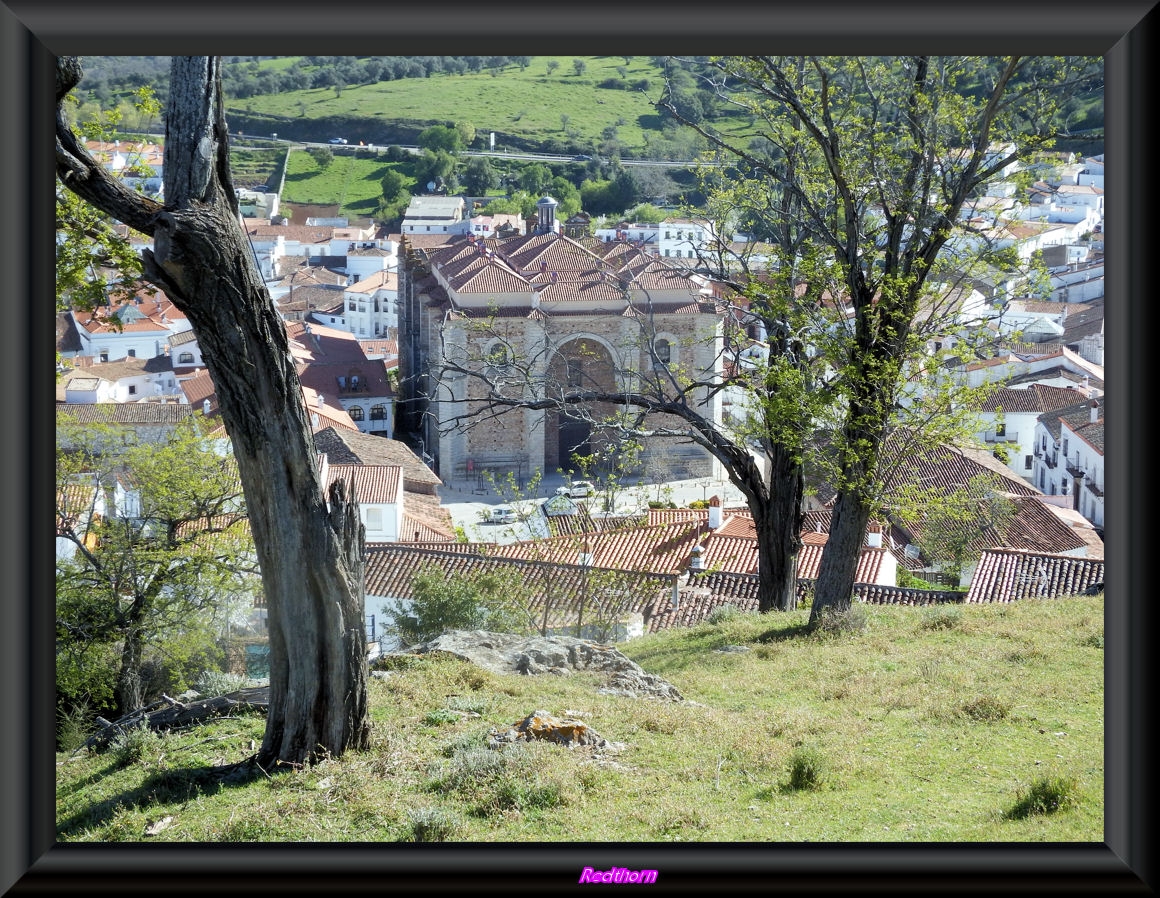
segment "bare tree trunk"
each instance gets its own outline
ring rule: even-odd
[[[759,550],[759,612],[788,611],[796,608],[797,563],[801,544],[801,528],[804,515],[802,509],[804,482],[802,467],[783,446],[774,445],[770,452],[769,498],[767,502],[751,503]]]
[[[60,112],[61,98],[79,81],[79,65],[67,57],[58,62],[57,172],[65,186],[110,215],[155,238],[153,251],[144,253],[145,272],[191,321],[217,392],[223,421],[234,447],[266,593],[270,642],[270,706],[265,736],[258,758],[262,766],[303,763],[368,745],[361,529],[355,495],[335,486],[327,509],[305,405],[283,324],[264,285],[240,222],[228,166],[228,134],[221,102],[220,60],[212,57],[174,57],[166,122],[164,208],[140,197],[109,177],[76,143]]]
[[[839,493],[832,515],[829,537],[823,551],[821,567],[814,591],[814,599],[811,609],[810,623],[815,624],[827,608],[839,613],[850,608],[865,531],[870,517],[870,508],[859,491],[851,490]]]
[[[850,403],[843,435],[840,462],[844,484],[838,493],[831,519],[830,533],[822,554],[819,576],[815,586],[810,623],[816,623],[826,608],[841,612],[850,607],[863,544],[872,509],[869,493],[874,477],[887,424],[887,416],[881,409],[880,397],[876,396],[874,379],[863,374],[854,401]],[[873,345],[865,357],[892,351]]]
[[[138,626],[130,625],[124,635],[122,641],[120,664],[116,681],[115,694],[118,713],[123,716],[144,706],[144,694],[141,673],[144,650],[142,632]]]

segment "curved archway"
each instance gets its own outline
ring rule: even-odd
[[[585,390],[615,391],[618,387],[617,367],[610,347],[597,337],[580,335],[569,339],[558,346],[548,367],[546,381],[547,395],[566,396]],[[611,415],[616,407],[610,403],[590,403],[577,407],[571,414],[556,409],[548,413],[545,420],[544,465],[546,471],[576,470],[575,458],[592,455],[600,446],[602,439],[594,426],[602,419]]]

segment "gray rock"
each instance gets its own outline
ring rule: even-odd
[[[443,634],[430,641],[389,654],[396,655],[419,655],[442,652],[464,660],[497,674],[518,674],[533,676],[549,673],[559,676],[567,676],[577,669],[610,673],[608,687],[601,692],[637,697],[652,697],[675,701],[683,700],[676,688],[661,678],[646,672],[614,647],[568,636],[523,636],[485,631],[454,630]]]

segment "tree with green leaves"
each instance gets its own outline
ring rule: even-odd
[[[831,280],[812,303],[795,305],[814,314],[829,305],[842,311],[827,328],[826,362],[833,370],[834,410],[824,455],[837,496],[810,619],[848,607],[866,524],[880,506],[883,447],[900,414],[918,414],[906,395],[924,349],[918,321],[930,322],[954,310],[955,292],[965,289],[974,267],[994,249],[964,214],[988,184],[1065,132],[1076,105],[1102,90],[1102,70],[1098,59],[1041,57],[753,57],[712,57],[701,79],[723,102],[749,116],[756,131],[742,143],[682,110],[679,95],[671,89],[661,103],[670,114],[695,130],[732,163],[733,189],[768,198],[764,206],[750,201],[745,208],[770,220],[792,217],[799,225],[801,250],[782,262],[798,266],[800,258]],[[789,280],[783,287],[810,290],[810,275]]]
[[[213,625],[238,610],[239,599],[252,609],[260,584],[238,471],[227,449],[209,437],[199,415],[177,428],[164,444],[123,441],[104,426],[63,422],[57,429],[57,627],[58,693],[66,703],[90,702],[94,708],[121,716],[157,697],[161,689],[185,689],[216,652],[215,639],[225,627]]]
[[[435,125],[422,130],[416,139],[418,146],[433,153],[442,152],[455,155],[461,152],[466,145],[463,132],[455,126]]]
[[[62,55],[56,66],[56,171],[60,185],[114,219],[153,239],[153,248],[142,252],[143,273],[186,315],[197,338],[218,395],[222,420],[232,444],[265,593],[270,644],[270,699],[265,735],[256,759],[263,768],[306,763],[369,744],[366,683],[363,550],[364,536],[353,491],[342,481],[324,490],[305,403],[284,325],[265,286],[239,217],[229,164],[229,130],[225,121],[219,57],[176,57],[172,58],[164,149],[164,202],[150,199],[127,188],[90,157],[69,122],[63,100],[82,78],[80,60]]]
[[[522,189],[529,194],[540,197],[547,189],[552,180],[553,175],[546,165],[539,163],[535,163],[524,167],[519,176],[519,183]]]
[[[329,147],[322,146],[320,147],[312,147],[307,150],[308,153],[315,162],[320,170],[324,171],[332,165],[334,160],[334,155],[332,151]]]
[[[465,166],[461,181],[465,190],[472,196],[486,196],[488,191],[495,187],[498,182],[498,177],[490,160],[486,157],[472,157]]]
[[[980,543],[1003,539],[1017,509],[1011,497],[1003,491],[996,475],[980,475],[953,489],[933,489],[920,484],[908,483],[890,493],[892,514],[917,538],[924,557],[947,573],[959,577],[972,559],[977,561]]]
[[[433,566],[418,571],[411,582],[412,597],[404,602],[396,601],[382,608],[391,621],[385,629],[404,645],[413,645],[430,640],[451,629],[488,630],[496,632],[529,633],[529,621],[518,598],[524,589],[518,571],[492,571],[470,576],[447,573]]]

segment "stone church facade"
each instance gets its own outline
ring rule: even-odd
[[[630,408],[587,402],[573,413],[546,401],[544,409],[504,408],[488,402],[488,395],[550,400],[589,391],[642,390],[673,373],[694,381],[719,380],[723,369],[725,316],[706,277],[657,257],[630,242],[565,235],[555,220],[555,201],[545,196],[526,234],[496,238],[462,237],[429,249],[408,248],[400,289],[404,331],[413,350],[401,361],[403,380],[414,385],[406,413],[438,475],[446,481],[491,472],[499,477],[511,472],[523,482],[537,472],[577,471],[576,456],[590,456],[613,442],[599,422]],[[689,428],[676,417],[653,415],[647,428],[667,434],[648,437],[634,473],[654,480],[720,476],[719,463],[705,450],[678,435]],[[722,398],[699,386],[686,399],[703,417],[722,424]]]

